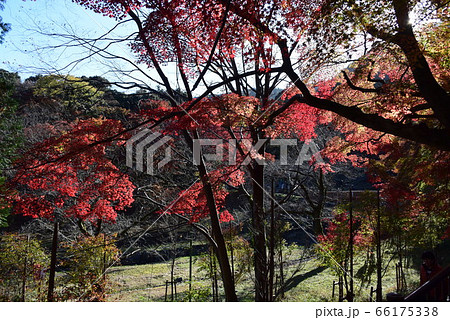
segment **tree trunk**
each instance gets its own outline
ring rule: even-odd
[[[214,248],[216,256],[218,260],[222,276],[226,300],[227,301],[237,301],[237,298],[235,290],[235,286],[232,275],[227,252],[226,245],[222,230],[220,225],[219,216],[212,187],[209,180],[203,158],[200,156],[200,163],[197,165],[203,186],[203,190],[205,193],[210,214],[212,234],[217,246]],[[194,138],[198,140],[198,134],[194,131]],[[189,141],[189,136],[185,134]],[[192,143],[190,143],[191,147]]]
[[[412,26],[409,22],[409,15],[408,1],[404,0],[394,0],[393,4],[396,14],[399,31],[394,38],[394,42],[402,49],[407,59],[415,80],[420,92],[431,108],[439,121],[444,125],[446,129],[450,132],[450,97],[445,90],[436,80],[425,58],[413,31]]]
[[[349,212],[349,225],[350,223],[349,232],[349,241],[350,267],[350,271],[349,278],[350,287],[347,295],[347,299],[349,302],[353,302],[354,294],[353,268],[354,263],[353,259],[354,241],[353,220],[353,199],[352,190],[350,190],[349,193],[349,201],[350,199],[349,207],[350,205]]]
[[[253,211],[252,209],[253,219],[254,264],[255,266],[255,301],[268,301],[268,272],[267,263],[266,242],[264,209],[264,192],[263,188],[264,184],[264,166],[254,162],[254,166],[251,171],[251,175],[253,188]]]
[[[55,221],[54,224],[53,238],[51,256],[51,261],[49,277],[48,291],[47,300],[50,302],[54,301],[54,286],[56,263],[56,258],[58,242],[58,222]]]
[[[274,263],[275,257],[275,216],[274,218],[275,204],[274,181],[272,177],[271,188],[271,196],[270,219],[270,228],[269,259],[269,300],[273,302],[274,293],[274,289],[275,261]]]
[[[205,192],[207,196],[207,200],[210,213],[212,231],[212,235],[217,245],[215,248],[215,253],[217,257],[221,271],[224,288],[225,291],[226,301],[237,301],[237,295],[236,297],[235,287],[232,275],[227,253],[225,240],[220,226],[219,218],[212,189],[208,181],[206,175],[201,174],[202,179]]]
[[[381,217],[380,196],[380,192],[378,189],[377,196],[377,218],[376,245],[377,267],[377,278],[376,301],[381,303],[382,299],[382,265],[381,242]]]

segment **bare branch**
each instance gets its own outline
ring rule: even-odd
[[[204,77],[211,64],[212,60],[214,54],[219,41],[224,28],[225,27],[228,14],[229,13],[231,0],[228,0],[227,6],[226,6],[224,14],[222,21],[222,23],[215,38],[215,40],[205,67],[203,69],[197,80],[194,84],[192,90],[194,91],[200,83]]]
[[[365,88],[359,87],[353,84],[352,82],[345,71],[342,71],[344,77],[347,83],[351,89],[366,93],[376,93],[381,91],[381,87],[379,88]]]

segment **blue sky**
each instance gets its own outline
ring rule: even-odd
[[[55,48],[51,47],[62,43],[60,38],[47,36],[41,33],[62,33],[73,32],[83,37],[91,38],[103,34],[118,23],[113,19],[97,14],[69,0],[40,0],[34,1],[6,0],[4,10],[0,12],[4,22],[11,24],[11,31],[6,33],[4,43],[0,45],[0,68],[19,73],[23,81],[31,75],[54,73],[69,74],[77,76],[85,75],[90,76],[98,75],[103,76],[110,80],[114,80],[122,77],[110,71],[114,69],[110,64],[105,65],[105,60],[98,57],[92,57],[76,64],[69,64],[89,54],[90,52],[77,46],[70,48]],[[127,45],[123,43],[113,48],[113,52],[125,57],[134,62],[135,58]],[[122,36],[130,33],[130,27],[134,32],[134,26],[124,26],[116,32],[115,36]],[[139,74],[133,74],[136,78],[144,79]],[[118,62],[114,62],[120,67],[128,69]],[[169,69],[168,74],[174,74]]]
[[[4,10],[0,12],[4,22],[11,24],[11,31],[6,33],[4,43],[0,45],[0,68],[13,72],[17,72],[23,80],[33,75],[56,73],[64,75],[68,74],[76,76],[102,76],[111,81],[142,82],[156,89],[158,85],[151,81],[142,74],[137,72],[130,72],[130,66],[120,62],[102,59],[98,57],[92,57],[76,64],[71,63],[89,54],[90,52],[77,46],[69,48],[53,47],[61,44],[61,38],[47,36],[41,33],[75,33],[81,37],[94,38],[106,32],[116,25],[117,21],[103,16],[74,3],[70,0],[6,0]],[[126,43],[122,43],[111,50],[115,53],[131,61],[135,61],[135,57]],[[172,83],[173,87],[177,87],[181,81],[177,80],[177,74],[174,63],[170,63],[162,68]],[[115,35],[124,37],[137,29],[132,22],[118,29]],[[140,66],[152,78],[159,80],[155,70],[150,70],[145,66]],[[216,76],[208,74],[206,80],[211,83],[218,80]],[[117,74],[114,70],[126,70],[125,74]],[[200,92],[205,88],[200,85],[196,91]]]
[[[131,72],[130,65],[116,61],[106,60],[95,56],[76,64],[71,63],[89,54],[88,50],[75,46],[68,48],[56,47],[63,42],[63,39],[42,34],[63,33],[75,33],[81,37],[94,38],[106,32],[116,25],[117,21],[103,16],[74,3],[70,0],[6,0],[4,10],[0,12],[4,22],[11,24],[11,31],[6,33],[4,43],[0,45],[0,69],[5,69],[12,72],[17,72],[23,80],[33,75],[56,73],[64,75],[68,74],[76,76],[102,76],[111,81],[142,82],[154,88],[159,86],[138,72]],[[127,44],[123,43],[112,48],[112,52],[131,61],[135,61],[135,57]],[[177,81],[177,74],[175,70],[175,64],[170,63],[163,68],[172,83],[173,87],[177,87],[181,81]],[[136,31],[136,26],[132,23],[118,29],[115,35],[122,37]],[[150,77],[159,80],[158,76],[154,70],[150,70],[145,66],[140,66]],[[206,79],[209,83],[219,80],[215,76],[208,74]],[[113,70],[126,70],[125,74],[119,74]],[[205,88],[200,85],[196,92],[200,92]]]
[[[68,0],[40,0],[34,1],[6,0],[4,10],[0,12],[4,22],[11,23],[11,30],[5,36],[5,41],[0,47],[2,52],[0,58],[1,68],[19,73],[23,79],[31,75],[49,72],[53,69],[62,67],[77,58],[81,52],[77,50],[56,50],[42,51],[43,47],[58,43],[56,39],[39,34],[39,30],[51,33],[62,31],[63,27],[71,26],[81,34],[92,35],[94,31],[102,30],[114,25],[114,20],[99,15],[84,9]],[[91,62],[80,65],[73,69],[67,69],[75,75],[102,73],[101,65],[95,65]]]

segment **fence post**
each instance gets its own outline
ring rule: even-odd
[[[233,227],[231,221],[229,222],[230,238],[230,252],[231,266],[232,280],[234,284],[235,278],[234,259],[234,255],[233,240],[234,233],[233,232]]]
[[[177,300],[177,282],[176,282],[172,285],[174,285],[175,299],[176,302]],[[172,300],[173,302],[173,299]]]
[[[166,280],[165,295],[165,302],[167,302],[168,287],[168,280]]]
[[[281,294],[281,298],[284,298],[284,277],[283,258],[283,247],[282,238],[280,235],[279,239],[280,251],[279,250],[280,268],[280,284]]]

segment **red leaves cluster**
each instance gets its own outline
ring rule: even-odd
[[[106,0],[108,1],[100,0],[75,0],[73,1],[88,8],[95,12],[100,13],[106,16],[114,18],[119,19],[125,16],[128,11],[138,8],[142,6],[142,1],[138,0]]]
[[[13,182],[21,192],[15,198],[15,211],[24,215],[53,219],[56,215],[61,214],[94,222],[100,220],[114,222],[118,211],[122,210],[131,205],[133,201],[132,195],[134,187],[130,181],[106,156],[106,148],[113,143],[107,139],[121,130],[123,126],[116,120],[90,119],[77,121],[72,125],[70,130],[36,145],[20,159],[19,168]]]
[[[315,129],[318,125],[328,123],[330,119],[329,113],[309,106],[303,103],[297,103],[299,102],[293,104],[286,110],[276,117],[273,126],[269,127],[266,131],[269,137],[274,138],[282,137],[283,138],[295,137],[303,141],[315,138],[317,135]],[[273,110],[282,106],[282,101],[286,101],[293,96],[300,93],[298,89],[294,88],[290,88],[284,92],[281,98],[281,102],[271,103],[270,109]]]
[[[346,253],[348,248],[350,239],[350,216],[348,211],[344,211],[336,214],[333,218],[328,221],[327,229],[325,235],[319,235],[317,239],[320,245],[323,246],[333,252],[340,251],[339,256]],[[371,231],[367,229],[368,225],[362,225],[362,221],[366,220],[368,219],[357,215],[354,215],[353,220],[353,243],[356,248],[363,248],[373,243],[373,230]]]
[[[324,1],[320,0],[309,1],[293,0],[226,1],[216,0],[100,0],[74,0],[78,3],[96,12],[118,19],[124,18],[131,10],[141,19],[139,23],[139,35],[132,44],[132,49],[139,57],[139,62],[152,66],[156,63],[163,64],[170,62],[176,62],[187,75],[197,73],[197,67],[208,60],[215,43],[218,49],[214,54],[214,62],[235,57],[236,52],[240,52],[246,63],[251,61],[258,55],[265,67],[269,67],[274,61],[270,47],[279,39],[279,34],[293,41],[297,41],[307,27],[312,22],[317,11]],[[250,51],[243,43],[251,43],[256,44]],[[265,25],[263,32],[257,28]]]
[[[450,156],[448,152],[443,152],[369,129],[337,116],[333,116],[332,122],[340,134],[329,141],[323,155],[332,161],[349,161],[355,166],[363,166],[367,168],[370,181],[381,191],[382,198],[386,201],[391,216],[396,219],[399,227],[411,234],[414,229],[419,238],[425,220],[431,221],[435,219],[449,225],[450,192],[448,184],[450,177],[448,165]],[[425,117],[430,115],[430,110],[421,110],[413,114],[414,107],[421,105],[426,101],[417,94],[416,85],[410,71],[398,63],[395,56],[385,52],[375,51],[354,65],[349,77],[354,85],[363,88],[380,88],[371,92],[364,92],[351,88],[345,80],[338,77],[333,81],[343,83],[329,91],[329,98],[347,105],[356,105],[366,113],[378,114],[396,122],[425,122],[430,128],[437,124],[436,120]],[[440,74],[439,70],[435,70],[436,74]]]
[[[168,120],[161,129],[165,133],[176,134],[183,130],[197,130],[202,134],[202,138],[216,139],[221,138],[223,142],[219,147],[228,150],[228,155],[237,150],[230,150],[236,148],[229,143],[230,139],[238,144],[238,150],[235,160],[238,168],[247,156],[252,159],[270,158],[271,155],[261,155],[251,147],[257,143],[252,140],[250,132],[256,128],[265,126],[271,113],[282,107],[282,102],[269,100],[265,106],[261,106],[261,101],[255,97],[232,94],[224,94],[216,97],[205,98],[193,105],[191,101],[176,107],[171,107],[168,103],[159,101],[149,100],[141,102],[143,109],[141,113],[146,119],[160,119],[174,112],[181,114]],[[291,136],[305,140],[315,137],[314,129],[317,124],[329,120],[322,112],[303,104],[293,104],[276,118],[273,124],[265,129],[266,136],[274,138],[281,137],[285,138]],[[190,216],[191,221],[195,222],[208,215],[206,197],[203,191],[201,183],[197,183],[187,190],[179,193],[179,198],[169,208],[169,212]],[[224,159],[224,163],[217,163],[218,169],[213,170],[209,175],[216,199],[216,205],[221,214],[221,220],[226,221],[232,218],[225,209],[225,199],[228,194],[227,189],[223,187],[224,183],[233,184],[233,180],[243,182],[243,173]],[[239,179],[235,179],[238,172]]]
[[[195,223],[210,215],[206,197],[203,186],[201,182],[197,182],[189,188],[180,192],[178,198],[163,212],[178,214],[189,217],[190,221]],[[244,173],[240,170],[233,167],[226,167],[212,171],[208,174],[208,178],[213,190],[217,210],[219,213],[219,220],[222,222],[227,222],[233,220],[233,216],[231,214],[226,208],[226,198],[229,193],[225,185],[238,186],[244,182]]]
[[[220,130],[225,127],[236,127],[240,126],[247,127],[257,120],[256,106],[259,104],[259,100],[254,97],[240,96],[236,94],[225,94],[220,96],[210,98],[206,98],[197,103],[191,108],[192,101],[184,103],[176,107],[170,107],[168,103],[164,102],[151,100],[144,101],[140,104],[143,108],[141,114],[148,119],[159,119],[173,112],[182,112],[180,116],[173,117],[164,128],[165,132],[176,132],[182,130],[191,130],[195,129],[206,130]]]

